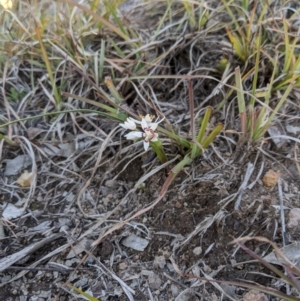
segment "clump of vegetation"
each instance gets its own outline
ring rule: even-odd
[[[146,156],[145,165],[152,163],[152,168],[136,181],[130,193],[138,191],[143,183],[163,170],[165,174],[159,193],[152,204],[128,216],[109,228],[90,245],[95,248],[108,236],[132,220],[154,208],[166,194],[180,172],[185,171],[189,177],[192,171],[186,168],[196,165],[212,149],[217,159],[225,165],[234,164],[239,150],[243,151],[242,159],[267,153],[270,148],[269,140],[278,138],[299,143],[298,139],[285,134],[271,135],[269,130],[276,125],[288,123],[299,115],[298,90],[300,86],[300,61],[298,25],[300,12],[297,2],[282,0],[274,1],[228,0],[216,1],[164,0],[154,1],[96,0],[79,2],[74,0],[54,1],[43,0],[39,1],[1,1],[0,67],[2,90],[0,97],[0,159],[11,160],[15,154],[30,156],[33,177],[24,207],[24,213],[37,192],[36,187],[41,182],[37,162],[53,162],[54,155],[60,158],[54,164],[57,175],[82,183],[82,187],[72,186],[76,191],[76,206],[84,218],[98,220],[83,205],[85,192],[94,180],[97,169],[104,168],[102,182],[107,174],[114,174],[115,179],[131,162]],[[219,146],[231,155],[228,160],[215,148]],[[65,140],[74,142],[74,149],[66,149]],[[222,209],[229,205],[233,198]]]

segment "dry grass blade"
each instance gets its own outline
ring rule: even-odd
[[[188,295],[188,299],[219,300],[223,298],[243,298],[238,291],[229,293],[216,276],[221,270],[223,279],[252,279],[253,283],[224,282],[238,287],[259,290],[280,299],[299,300],[298,296],[290,296],[286,278],[290,284],[299,286],[297,266],[291,266],[296,257],[289,257],[287,249],[281,248],[290,263],[275,251],[278,261],[283,264],[287,278],[270,277],[267,273],[249,275],[252,267],[245,264],[242,271],[232,264],[241,254],[241,247],[228,245],[230,237],[270,235],[277,244],[282,233],[293,240],[298,232],[284,223],[283,210],[287,215],[299,209],[297,180],[300,172],[293,166],[299,162],[299,104],[300,66],[298,26],[300,13],[297,1],[279,0],[268,3],[252,0],[224,1],[118,0],[106,1],[48,0],[32,1],[18,0],[0,13],[0,86],[0,214],[0,254],[5,271],[0,276],[1,297],[5,299],[36,298],[73,300],[84,297],[64,285],[67,276],[68,283],[95,298],[118,300],[181,298]],[[269,168],[280,172],[282,181],[278,190],[262,185],[261,178]],[[125,242],[135,236],[140,246],[146,241],[144,248],[135,248]],[[175,274],[167,278],[172,271],[168,262],[171,252],[174,268],[184,279]],[[54,238],[44,247],[34,248],[34,244],[45,242],[45,234]],[[277,213],[278,204],[274,204],[279,190],[282,227]],[[265,241],[258,241],[259,246],[266,255]],[[12,269],[9,259],[18,260],[18,265]],[[39,291],[34,290],[34,283],[40,283]],[[23,285],[19,287],[20,276]]]
[[[212,279],[208,279],[205,277],[199,277],[192,274],[188,274],[180,270],[173,257],[169,257],[173,265],[174,269],[181,277],[200,280],[201,281],[212,282],[221,284],[225,284],[237,286],[246,288],[246,289],[258,291],[266,293],[276,297],[283,298],[284,300],[293,301],[299,301],[300,299],[299,297],[289,296],[282,292],[268,287],[266,287],[257,283],[253,284],[246,283],[233,281],[225,281]]]
[[[39,241],[35,243],[34,243],[20,251],[12,255],[5,257],[4,258],[0,260],[0,271],[2,272],[21,259],[33,252],[41,248],[50,242],[62,236],[60,235],[62,234],[54,234]]]
[[[101,301],[101,299],[98,299],[93,297],[87,293],[78,288],[75,287],[69,284],[68,283],[68,287],[69,287],[76,292],[82,296],[83,296],[83,298],[88,300],[91,301]]]
[[[102,23],[126,41],[130,41],[130,37],[125,34],[117,27],[111,23],[94,12],[87,8],[81,4],[73,1],[71,0],[63,0],[66,2],[73,5],[73,6],[77,7],[91,16],[97,20]]]
[[[42,54],[46,67],[48,74],[52,87],[54,94],[55,99],[54,103],[56,104],[58,110],[62,109],[61,108],[61,98],[60,94],[56,85],[56,82],[54,78],[53,73],[51,66],[46,49],[45,48],[41,35],[40,31],[37,25],[36,26],[35,31],[41,48]]]
[[[274,266],[274,265],[267,262],[262,258],[245,246],[244,243],[245,242],[252,240],[254,240],[271,244],[277,256],[285,263],[284,266],[285,266],[291,271],[297,275],[295,276],[300,276],[300,270],[294,266],[295,265],[291,262],[289,260],[283,253],[276,245],[276,244],[267,239],[263,237],[242,237],[237,239],[236,239],[231,243],[238,243],[240,247],[248,253],[252,257],[256,259],[265,266],[269,269],[271,270],[282,279],[286,281],[286,283],[288,283],[299,290],[300,290],[299,282],[295,279],[291,278],[287,276]]]

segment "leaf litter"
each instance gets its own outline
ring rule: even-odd
[[[224,287],[181,277],[179,271],[189,271],[195,275],[226,280],[240,278],[272,286],[268,278],[261,276],[257,277],[247,272],[261,268],[254,264],[241,264],[241,269],[234,267],[232,261],[240,263],[250,259],[241,249],[227,244],[236,237],[262,235],[273,239],[281,246],[283,239],[278,226],[283,222],[281,214],[284,208],[298,208],[299,176],[291,158],[299,158],[295,140],[277,138],[287,134],[274,128],[269,133],[270,139],[258,154],[238,144],[233,134],[217,139],[201,158],[185,169],[186,174],[180,174],[165,196],[159,195],[169,165],[179,158],[175,156],[163,166],[155,159],[150,160],[139,144],[133,145],[121,138],[117,123],[92,113],[82,114],[70,113],[56,119],[48,116],[18,123],[8,129],[20,137],[20,148],[1,145],[1,190],[2,226],[0,262],[3,298],[17,298],[23,296],[30,298],[76,300],[79,295],[71,295],[64,284],[70,283],[102,300],[207,300],[240,299],[245,291],[237,287],[233,291]],[[159,20],[164,20],[168,14],[153,14],[152,6],[121,7],[120,12],[123,19],[139,32],[149,59],[143,67],[160,80],[131,79],[119,89],[128,101],[129,110],[149,113],[149,107],[158,108],[170,123],[175,125],[184,135],[188,135],[190,117],[186,100],[187,89],[184,80],[172,78],[173,74],[188,73],[192,65],[199,77],[195,82],[195,113],[201,116],[203,103],[214,105],[219,103],[227,92],[226,83],[230,80],[223,76],[221,83],[214,82],[215,66],[224,52],[233,59],[231,46],[223,36],[220,19],[225,15],[216,8],[211,8],[211,17],[204,32],[191,33],[189,20],[183,18],[180,4],[174,8],[173,24],[161,22],[157,30],[151,32]],[[11,116],[33,116],[43,113],[42,109],[55,107],[46,77],[38,80],[35,92],[29,92],[33,102],[9,102],[9,111],[1,107],[1,115],[10,121]],[[59,76],[67,76],[65,91],[86,97],[90,94],[99,101],[90,83],[78,76],[66,62],[64,72],[57,70]],[[277,182],[270,188],[264,186],[263,174],[270,169],[279,171],[283,182],[282,205],[278,197]],[[11,77],[6,78],[7,94],[12,81],[22,82],[17,72],[28,73],[28,65],[19,58],[20,62],[6,70]],[[106,55],[103,62],[112,66],[127,42],[120,43],[116,36],[115,47],[106,42],[112,56]],[[24,180],[30,186],[19,187],[17,176],[30,169],[37,174],[36,183]],[[229,107],[220,114],[214,117],[233,125],[236,118]],[[132,68],[134,53],[128,51],[118,72]],[[292,121],[287,119],[286,133],[297,135],[297,120]],[[269,250],[262,242],[251,245],[259,255]],[[298,238],[296,228],[288,227],[287,236],[292,241]],[[87,106],[69,97],[68,102],[71,107],[79,108]],[[97,47],[97,40],[87,49],[81,49],[97,59],[92,51]],[[176,148],[166,139],[169,154],[176,154]],[[145,13],[151,16],[151,26],[145,23]],[[234,160],[234,152],[242,154],[241,158]],[[66,51],[55,44],[55,50]],[[85,35],[96,36],[93,30]],[[292,261],[299,255],[294,251]],[[175,34],[174,27],[182,31]],[[38,78],[40,70],[33,74]],[[296,242],[282,248],[292,247]],[[157,6],[165,7],[160,1]],[[27,128],[27,136],[22,131]],[[88,70],[95,73],[100,70]]]

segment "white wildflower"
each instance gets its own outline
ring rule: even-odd
[[[125,135],[125,137],[129,140],[133,140],[137,138],[144,138],[144,150],[148,150],[149,146],[149,142],[152,141],[153,142],[158,141],[158,134],[154,132],[157,129],[159,122],[155,123],[151,123],[154,117],[148,114],[144,117],[143,116],[141,121],[136,120],[132,118],[127,118],[127,119],[124,123],[119,125],[123,127],[123,128],[132,130],[131,132]],[[134,131],[136,128],[136,124],[140,124],[142,129],[142,131]]]
[[[129,117],[124,123],[125,124],[120,124],[120,126],[126,129],[135,130],[136,128],[136,124],[134,119]]]
[[[13,2],[10,0],[0,0],[0,5],[2,5],[4,9],[11,9],[13,6]]]

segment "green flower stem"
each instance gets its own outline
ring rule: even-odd
[[[284,94],[280,100],[270,116],[267,120],[265,124],[259,129],[256,130],[253,134],[253,140],[257,140],[264,135],[264,134],[267,130],[270,124],[273,120],[275,116],[286,100],[288,96],[293,88],[295,83],[293,82],[291,82],[289,86],[287,88]]]
[[[193,160],[188,156],[187,156],[181,161],[172,169],[164,183],[162,188],[160,192],[160,196],[164,196],[164,195],[167,191],[169,187],[179,173],[183,168],[184,166],[189,165],[191,164]]]
[[[167,136],[175,141],[182,146],[190,149],[191,145],[188,141],[180,137],[174,133],[171,132],[159,126],[158,125],[157,131],[164,134],[166,136]]]
[[[202,145],[204,149],[208,147],[216,137],[221,131],[223,129],[224,125],[222,124],[218,124],[208,136],[209,137],[205,138]]]
[[[4,140],[5,142],[11,146],[17,146],[20,144],[16,142],[15,142],[12,140],[8,138],[4,135],[0,133],[0,140]]]
[[[156,154],[159,159],[162,163],[166,163],[168,160],[168,159],[164,151],[161,140],[159,138],[158,141],[152,142],[154,141],[150,141],[150,146],[152,147]]]
[[[235,78],[237,90],[237,96],[239,112],[241,124],[241,129],[244,136],[247,132],[247,125],[246,106],[245,101],[244,92],[242,84],[242,80],[239,67],[235,68]]]
[[[210,107],[209,106],[206,110],[205,114],[202,121],[201,126],[199,130],[197,138],[197,141],[201,146],[205,133],[207,130],[208,123],[212,112],[212,108]],[[195,158],[200,154],[201,150],[197,144],[193,144],[191,157],[194,158]]]
[[[189,165],[193,162],[193,159],[188,155],[186,156],[185,156],[183,160],[182,160],[173,168],[172,168],[171,172],[175,174],[176,175],[182,170],[184,166]]]
[[[223,129],[224,125],[222,124],[218,124],[207,137],[203,140],[201,144],[202,148],[201,150],[197,145],[197,149],[195,153],[192,152],[191,157],[193,159],[194,159],[202,153],[202,149],[206,149],[212,142],[221,131]]]

